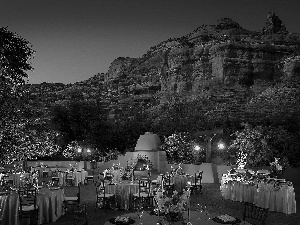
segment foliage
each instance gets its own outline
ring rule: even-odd
[[[24,120],[21,122],[11,121],[10,125],[7,125],[0,130],[0,159],[1,163],[5,164],[9,164],[15,161],[25,160],[30,159],[35,159],[46,155],[50,156],[60,151],[59,146],[55,142],[56,136],[57,138],[57,133],[53,131],[38,131],[34,129],[29,129],[30,121]]]
[[[68,144],[66,148],[64,149],[62,153],[65,157],[70,159],[73,160],[78,160],[80,159],[82,154],[79,152],[77,152],[79,151],[77,150],[82,148],[77,141],[72,141],[72,142]]]
[[[7,28],[2,27],[0,30],[0,80],[0,116],[1,114],[0,123],[6,121],[14,115],[17,111],[17,101],[22,97],[24,93],[23,86],[27,77],[26,71],[33,70],[29,62],[34,52],[31,47],[30,43],[19,36],[15,33],[8,31]]]
[[[289,165],[288,161],[286,157],[281,160],[280,158],[276,158],[275,156],[274,162],[271,162],[270,165],[270,171],[272,175],[272,177],[277,176],[277,175],[282,173],[283,171],[284,170],[288,168],[289,166]]]
[[[246,163],[247,167],[252,168],[250,167],[268,166],[273,158],[276,157],[284,159],[285,158],[287,159],[289,164],[293,166],[298,166],[299,164],[300,155],[297,150],[297,148],[300,144],[300,140],[296,136],[289,132],[281,126],[277,127],[273,126],[252,126],[248,123],[243,124],[244,129],[233,134],[235,137],[227,151],[224,152],[223,158],[228,162],[230,162],[232,156],[234,159],[234,163],[241,164]]]
[[[31,48],[30,43],[16,34],[7,30],[7,28],[0,28],[0,107],[0,159],[1,163],[5,164],[13,162],[15,160],[22,160],[27,158],[31,158],[43,153],[45,149],[40,149],[40,145],[42,144],[43,134],[38,134],[34,133],[34,130],[27,130],[29,122],[23,117],[22,106],[25,93],[23,88],[27,77],[26,71],[31,70],[32,68],[29,62],[34,52]],[[49,142],[44,145],[48,146]],[[51,149],[51,146],[46,152]]]
[[[195,141],[193,137],[188,133],[175,133],[170,136],[164,138],[164,143],[160,146],[162,150],[166,151],[167,155],[168,162],[171,163],[177,163],[196,164],[200,164],[205,161],[205,151],[202,149],[198,150],[198,151],[194,149],[195,145]]]
[[[131,170],[140,169],[151,170],[153,169],[153,165],[149,158],[147,157],[149,156],[143,155],[138,154],[137,156],[132,159],[130,159],[127,163],[127,168],[130,168]],[[141,167],[137,168],[137,166],[144,166],[139,164],[141,162],[141,163],[146,165],[145,166],[144,168]]]
[[[172,222],[178,221],[182,218],[182,214],[189,200],[190,196],[190,191],[189,189],[187,190],[183,190],[182,194],[177,192],[178,191],[174,191],[172,196],[171,198],[166,196],[165,197],[163,192],[157,191],[157,193],[155,197],[157,204],[158,210],[164,214],[167,221]]]

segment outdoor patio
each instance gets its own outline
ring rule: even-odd
[[[192,195],[191,200],[191,204],[192,210],[196,210],[197,204],[206,205],[208,210],[220,214],[228,214],[235,217],[241,218],[243,211],[243,203],[227,200],[225,200],[221,197],[220,186],[219,184],[203,184],[203,194]],[[89,225],[101,225],[111,218],[125,214],[135,212],[135,210],[123,211],[125,210],[109,210],[105,213],[104,209],[95,209],[95,202],[96,196],[94,184],[90,183],[81,187],[81,204],[86,204],[88,213]],[[266,221],[266,225],[300,225],[300,214],[299,212],[300,208],[298,203],[297,206],[297,213],[288,215],[283,213],[275,212],[269,212]],[[55,223],[51,223],[51,225],[69,225],[73,224],[72,216],[70,212],[67,212],[67,214],[58,219]],[[296,194],[296,201],[300,203],[300,196]],[[297,194],[300,187],[295,187]],[[65,187],[65,192],[68,192],[68,187]],[[153,223],[155,224],[155,220]]]

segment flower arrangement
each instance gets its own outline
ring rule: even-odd
[[[145,166],[144,169],[148,170],[152,170],[153,168],[153,166],[151,162],[146,155],[142,155],[138,154],[137,157],[134,158],[127,162],[127,168],[129,168],[133,170],[135,170],[136,167],[139,161],[143,161],[145,162]]]
[[[112,180],[114,176],[112,173],[111,169],[109,168],[105,169],[103,172],[105,181],[106,180],[112,181]]]
[[[77,163],[74,164],[76,165],[69,164],[70,168],[71,169],[67,169],[68,172],[73,172],[77,170]]]
[[[22,173],[20,177],[21,183],[25,188],[37,188],[38,184],[38,173],[37,171],[33,173],[28,175],[23,174]]]
[[[124,167],[121,171],[120,169],[120,176],[122,180],[131,180],[133,175],[133,171],[129,168],[124,169]]]
[[[270,171],[272,176],[276,176],[282,173],[283,171],[284,170],[288,168],[289,164],[287,159],[285,158],[283,158],[280,162],[280,158],[277,158],[275,157],[273,162],[270,163]]]
[[[120,170],[121,169],[120,162],[118,164],[114,164],[113,162],[112,170]]]
[[[163,191],[157,191],[155,198],[158,208],[157,210],[164,215],[164,219],[168,221],[169,222],[174,222],[179,221],[183,219],[183,213],[185,209],[185,206],[188,204],[190,195],[190,189],[186,189],[188,190],[183,190],[182,194],[177,192],[178,191],[174,191],[172,197],[169,197],[165,196]]]

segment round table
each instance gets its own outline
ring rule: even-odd
[[[39,210],[39,224],[44,224],[46,223],[55,222],[59,217],[63,215],[63,211],[64,189],[60,189],[55,190],[45,189],[40,189],[37,195],[37,203]],[[18,213],[19,205],[20,204],[18,195],[16,192],[12,192],[8,195],[0,196],[0,222],[2,219],[3,224],[10,225],[19,225],[19,217]]]
[[[116,205],[117,208],[126,210],[130,209],[133,203],[133,194],[138,193],[139,184],[137,182],[125,181],[121,181],[121,182],[111,185],[112,184],[107,184],[105,185],[105,189],[106,193],[113,194],[115,195]]]

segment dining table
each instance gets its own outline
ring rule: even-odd
[[[115,204],[118,209],[128,210],[132,207],[133,203],[133,194],[138,193],[139,185],[138,181],[133,181],[123,180],[116,183],[106,183],[105,186],[105,192],[109,194],[114,194],[115,196]]]
[[[19,172],[15,173],[10,173],[2,174],[1,172],[0,177],[1,180],[3,176],[8,176],[10,180],[11,179],[13,181],[13,185],[16,187],[18,187],[22,186],[21,176],[27,176],[27,177],[31,174],[27,173],[24,173]]]
[[[64,193],[64,189],[57,187],[52,187],[48,188],[43,188],[39,189],[37,196],[37,202],[39,213],[38,224],[44,224],[54,222],[64,213],[63,208]],[[3,224],[8,225],[19,225],[19,216],[18,211],[20,203],[18,194],[15,192],[12,192],[0,195],[0,220]]]
[[[296,204],[294,188],[292,184],[281,179],[277,179],[273,178],[273,182],[267,181],[260,181],[252,182],[233,180],[228,180],[228,174],[222,177],[220,189],[223,198],[235,201],[253,203],[258,206],[264,208],[269,208],[269,212],[270,211],[282,212],[286,214],[296,213]]]
[[[81,184],[81,185],[85,183],[85,179],[88,175],[88,171],[73,171],[75,172],[71,172],[72,176],[74,179],[74,185],[77,186],[80,184]],[[59,182],[58,181],[59,186],[65,186],[66,184],[66,180],[67,172],[58,172]]]
[[[187,186],[189,181],[191,185],[192,184],[194,180],[194,177],[189,175],[182,175],[176,174],[171,178],[171,182],[175,183],[174,184],[174,190],[178,191],[176,192],[182,192]]]
[[[162,216],[158,217],[158,215],[153,214],[148,211],[143,211],[142,213],[137,211],[136,213],[130,213],[121,215],[120,217],[128,217],[132,219],[132,223],[129,224],[136,224],[151,225],[156,224],[160,221],[162,225],[166,225],[175,224],[181,225],[183,221],[181,221],[170,223],[166,221],[164,221]],[[211,225],[220,225],[221,223],[215,221],[216,218],[221,215],[215,213],[207,214],[203,212],[194,211],[190,211],[190,212],[185,211],[183,214],[183,219],[185,222],[189,222],[188,221],[192,224]],[[106,221],[104,225],[110,225],[115,224],[117,223],[113,222],[115,218],[111,218],[110,220]],[[241,222],[239,218],[234,218],[236,219],[236,224],[238,224],[237,222]]]

